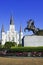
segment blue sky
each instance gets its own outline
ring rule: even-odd
[[[6,32],[9,28],[10,22],[10,20],[11,12],[14,18],[14,23],[17,31],[19,31],[20,25],[22,26],[23,32],[25,27],[26,27],[27,23],[27,22],[29,19],[33,19],[35,22],[36,27],[41,28],[39,29],[43,29],[43,0],[0,0],[0,30],[1,32],[2,23],[4,26]]]

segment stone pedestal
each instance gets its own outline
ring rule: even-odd
[[[30,47],[33,46],[31,47],[43,46],[43,36],[39,36],[35,35],[30,36],[28,35],[29,36],[24,36],[23,41],[24,48],[25,47]]]

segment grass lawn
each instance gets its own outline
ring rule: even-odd
[[[43,65],[43,58],[33,58],[29,57],[28,59],[28,57],[20,58],[21,57],[10,58],[0,57],[0,65]]]

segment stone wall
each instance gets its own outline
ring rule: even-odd
[[[24,36],[23,41],[23,45],[26,46],[43,46],[43,36],[39,36],[34,35],[30,36]]]

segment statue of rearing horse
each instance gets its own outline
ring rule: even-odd
[[[36,35],[41,35],[42,34],[43,36],[43,30],[39,30],[41,29],[35,27],[34,22],[35,21],[31,19],[27,22],[27,26],[24,30],[24,31],[29,30],[27,31],[31,31]]]

